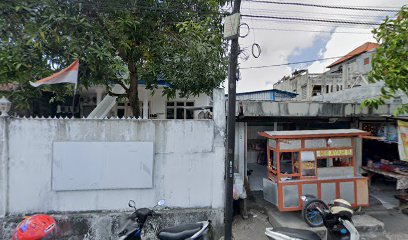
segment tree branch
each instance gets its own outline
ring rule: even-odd
[[[113,81],[117,84],[119,84],[124,89],[127,94],[129,90],[129,89],[122,81],[114,79]]]
[[[120,97],[124,97],[128,95],[126,94],[120,94],[114,93],[110,91],[108,91],[108,94],[111,96]]]

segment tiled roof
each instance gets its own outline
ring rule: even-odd
[[[378,47],[378,45],[377,43],[367,42],[362,45],[358,47],[344,56],[328,66],[326,67],[329,68],[330,68],[346,61],[352,58],[361,54],[369,51]]]

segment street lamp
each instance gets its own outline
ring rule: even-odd
[[[11,103],[8,99],[3,96],[0,100],[0,109],[1,113],[0,117],[4,117],[9,116],[8,113],[11,107]]]

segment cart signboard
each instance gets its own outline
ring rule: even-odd
[[[320,150],[316,151],[316,156],[319,157],[329,157],[346,156],[352,156],[353,154],[353,150],[351,149],[336,149],[334,150]]]

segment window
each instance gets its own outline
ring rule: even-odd
[[[318,168],[322,168],[337,167],[348,167],[352,166],[352,158],[350,157],[342,157],[340,158],[327,158],[319,159],[318,162]]]
[[[326,93],[329,93],[329,85],[326,85]]]
[[[194,119],[194,111],[188,108],[194,106],[194,102],[186,102],[179,101],[175,102],[167,102],[166,105],[166,119]]]
[[[132,109],[129,102],[127,101],[125,102],[119,102],[117,103],[117,107],[116,116],[120,118],[125,117],[132,116]],[[141,117],[143,117],[143,101],[139,101],[140,118]],[[150,102],[148,102],[148,117],[150,114]]]
[[[277,169],[277,164],[275,152],[272,150],[270,150],[270,159],[271,161],[269,165],[268,166],[272,168],[275,172]]]
[[[281,174],[294,175],[298,175],[299,173],[299,153],[297,152],[284,152],[280,154],[280,160],[279,158],[280,164],[280,168]]]
[[[316,176],[316,170],[315,157],[315,153],[311,151],[303,151],[305,152],[301,152],[301,167],[302,171],[301,173],[303,177],[312,177]]]
[[[368,63],[370,62],[368,57],[364,59],[364,65],[370,64]]]
[[[398,97],[394,97],[393,103],[401,104],[402,103],[402,99],[399,95]]]

